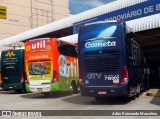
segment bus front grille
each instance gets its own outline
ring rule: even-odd
[[[120,64],[120,54],[118,53],[107,53],[105,54],[98,54],[84,55],[84,61],[85,71],[88,72],[104,72],[113,71],[117,71],[119,69],[120,65],[119,62]]]

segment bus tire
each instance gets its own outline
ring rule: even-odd
[[[75,94],[77,91],[77,87],[75,82],[73,80],[70,86],[70,90],[71,94]]]
[[[135,100],[136,98],[136,94],[134,94],[131,98],[131,100]]]
[[[25,92],[23,93],[28,93],[26,89],[22,90]]]

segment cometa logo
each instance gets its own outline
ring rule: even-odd
[[[100,42],[102,43],[96,42],[97,43],[87,42],[85,43],[85,47],[88,48],[102,47],[105,47],[116,46],[116,41],[108,41],[106,42]]]
[[[11,57],[17,55],[13,53],[15,52],[11,51],[13,52],[9,52],[4,56],[8,57]]]

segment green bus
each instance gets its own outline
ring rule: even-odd
[[[7,90],[15,90],[15,92],[20,93],[23,91],[25,91],[25,87],[24,70],[24,50],[22,49],[11,49],[13,50],[8,50],[2,51],[1,56],[1,75],[2,81],[1,85],[2,89]]]

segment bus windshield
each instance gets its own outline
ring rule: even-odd
[[[39,75],[50,74],[51,68],[51,61],[42,61],[38,62],[29,62],[28,64],[29,70],[29,74],[32,75]]]
[[[83,27],[81,27],[79,34],[79,43],[80,43],[79,47],[83,49],[84,52],[87,51],[105,50],[114,50],[116,49],[120,50],[121,48],[121,42],[120,44],[122,37],[122,31],[120,29],[120,24],[115,23],[109,24],[110,23],[106,24],[102,23],[100,24],[95,24],[87,25]]]

